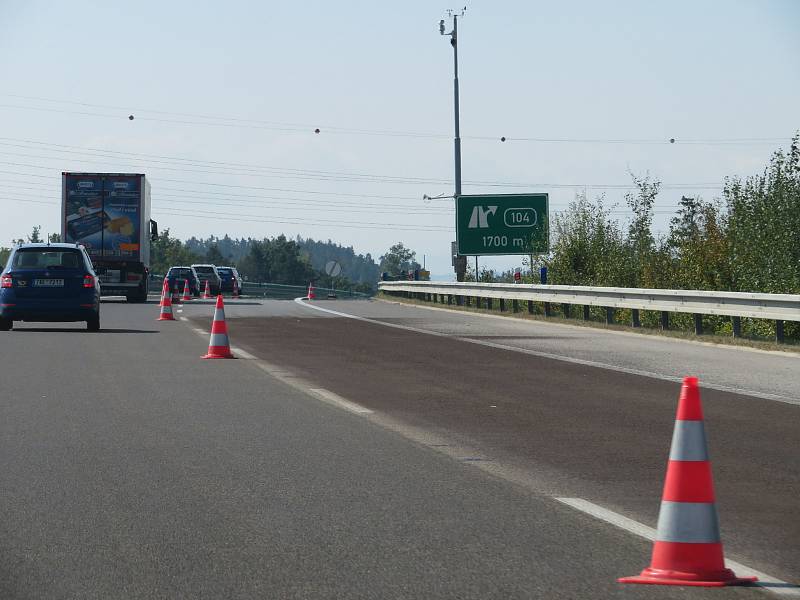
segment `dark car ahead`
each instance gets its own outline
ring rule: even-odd
[[[194,264],[190,266],[195,270],[200,281],[201,291],[205,291],[206,280],[208,281],[211,295],[215,296],[220,293],[221,281],[220,276],[215,265],[211,264]]]
[[[228,292],[232,293],[234,289],[234,285],[238,286],[239,293],[241,292],[242,286],[242,281],[236,268],[224,266],[217,266],[217,270],[219,274],[221,282],[221,290],[224,294]]]
[[[184,286],[184,282],[188,280],[190,293],[194,297],[198,297],[202,291],[200,281],[196,273],[192,267],[182,266],[173,266],[168,271],[165,277],[168,282],[168,288],[171,294],[183,294]]]
[[[21,244],[13,249],[0,278],[0,330],[10,331],[15,320],[24,321],[55,322],[86,321],[88,330],[97,331],[100,327],[99,313],[100,309],[100,284],[91,262],[83,246],[72,244]]]

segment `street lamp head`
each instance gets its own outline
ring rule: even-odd
[[[445,34],[445,23],[443,19],[441,21],[440,19],[439,28],[440,34],[443,35]]]

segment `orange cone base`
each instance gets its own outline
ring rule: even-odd
[[[158,321],[170,321],[170,320],[174,321],[176,319],[170,314],[165,314],[167,315],[162,314],[157,320]]]
[[[669,585],[715,587],[749,584],[758,580],[754,577],[737,577],[731,569],[709,572],[684,572],[662,569],[645,568],[639,576],[619,578],[617,582],[626,583],[661,585]]]
[[[234,359],[236,358],[231,352],[229,348],[225,347],[210,347],[208,353],[201,358],[206,359]]]

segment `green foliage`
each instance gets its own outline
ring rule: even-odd
[[[217,244],[216,243],[211,245],[205,255],[205,262],[212,264],[221,266],[225,265],[229,262],[222,254]]]
[[[401,241],[389,248],[386,254],[380,257],[380,271],[389,273],[391,275],[397,275],[404,271],[419,269],[421,266],[416,260],[416,252],[406,247]]]
[[[769,165],[762,174],[744,179],[732,178],[726,181],[724,196],[728,208],[727,229],[727,254],[729,258],[731,285],[732,289],[743,291],[759,291],[775,293],[798,293],[800,289],[800,136],[795,135],[788,156],[781,151],[775,153]]]
[[[630,284],[629,266],[627,259],[626,241],[618,222],[610,218],[609,210],[604,207],[602,197],[592,204],[584,194],[579,194],[566,211],[555,216],[553,234],[554,242],[550,256],[541,258],[540,263],[548,267],[550,282],[566,285],[623,286]]]
[[[30,243],[40,243],[43,241],[40,234],[41,230],[41,226],[33,226],[32,231],[27,237],[27,241]]]
[[[186,266],[195,263],[203,262],[202,257],[188,249],[181,240],[171,237],[169,233],[169,228],[164,228],[160,233],[156,241],[151,242],[151,271],[155,273],[165,274],[170,267],[175,266]]]
[[[6,247],[0,247],[0,269],[4,268],[7,262],[10,255],[11,249]]]
[[[365,255],[355,253],[352,247],[345,247],[328,240],[327,242],[317,241],[310,238],[304,240],[298,236],[297,241],[303,253],[307,255],[314,269],[323,273],[327,263],[332,260],[338,261],[342,268],[342,276],[350,281],[362,284],[366,284],[370,291],[373,291],[381,273],[379,267],[369,253]]]
[[[551,252],[545,256],[529,256],[523,262],[535,269],[542,265],[548,266],[550,282],[555,284],[655,288],[674,288],[798,294],[800,290],[800,133],[793,138],[789,153],[776,151],[763,173],[746,179],[730,178],[726,182],[721,200],[713,202],[683,196],[666,238],[655,238],[652,233],[653,208],[660,189],[660,181],[633,176],[634,190],[625,196],[632,215],[626,230],[610,217],[601,197],[593,202],[579,194],[567,210],[556,215],[553,224]],[[763,320],[742,320],[743,332],[758,336],[774,337],[774,322]],[[703,327],[721,333],[731,333],[731,318],[706,316]],[[691,329],[693,316],[689,314],[673,314],[670,319],[675,327]],[[800,338],[800,323],[787,321],[785,328],[786,337]],[[658,314],[642,312],[642,322],[649,325],[657,325]],[[617,311],[618,319],[629,319],[629,312]]]
[[[288,239],[282,234],[276,238],[250,241],[250,252],[238,263],[238,269],[242,275],[248,279],[257,281],[291,285],[303,285],[318,277],[306,256],[301,255],[297,242]]]

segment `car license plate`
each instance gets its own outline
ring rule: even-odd
[[[64,279],[34,279],[34,285],[38,287],[64,287]]]

